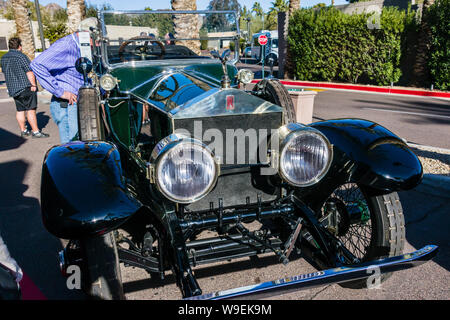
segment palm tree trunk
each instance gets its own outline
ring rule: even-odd
[[[12,3],[15,19],[16,29],[18,37],[22,40],[22,49],[23,53],[27,55],[30,59],[30,60],[34,59],[35,55],[35,48],[32,33],[30,21],[29,19],[27,5],[26,7],[27,1],[25,0],[13,0]]]
[[[289,78],[292,74],[294,67],[292,60],[292,55],[291,57],[289,45],[287,45],[286,63],[285,64],[283,77],[285,78]],[[290,0],[289,3],[289,8],[287,18],[287,31],[289,27],[289,25],[288,27],[290,17],[293,15],[294,11],[300,9],[300,0]]]
[[[175,15],[173,19],[175,30],[175,38],[186,39],[199,37],[199,26],[198,15],[185,14],[183,15]],[[197,10],[196,0],[171,0],[171,5],[173,10]],[[178,44],[184,45],[197,54],[201,55],[200,45],[200,41],[196,40],[186,40],[184,41],[176,41],[177,45]]]
[[[67,0],[67,7],[68,23],[68,27],[69,33],[73,33],[77,31],[80,24],[83,19],[84,19],[85,15],[86,8],[84,0]]]
[[[429,7],[434,4],[435,0],[425,0],[423,4],[422,11],[422,15],[420,27],[417,39],[416,60],[413,67],[412,84],[418,87],[428,85],[430,81],[430,77],[429,70],[427,64],[428,57],[431,44],[431,30],[428,24],[427,12]]]

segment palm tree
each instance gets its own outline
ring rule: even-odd
[[[275,0],[275,2],[271,2],[272,6],[269,10],[269,12],[275,11],[276,12],[282,12],[287,11],[287,10],[289,6],[287,2],[287,0]]]
[[[199,38],[199,23],[197,15],[187,14],[174,15],[173,21],[175,30],[175,38],[188,39]],[[196,1],[188,0],[171,0],[171,4],[172,10],[197,10]],[[179,43],[187,47],[197,54],[201,55],[200,45],[200,41],[194,40],[187,40],[185,41],[176,41]]]
[[[258,2],[256,2],[253,4],[252,11],[253,12],[258,16],[262,16],[263,14],[263,10],[261,4]]]
[[[263,26],[262,29],[264,29],[264,12],[260,3],[259,2],[255,2],[253,5],[252,10],[256,15],[262,18],[262,22]]]
[[[272,6],[269,10],[267,19],[268,21],[268,27],[267,27],[269,30],[277,28],[277,23],[278,13],[280,12],[284,12],[288,11],[288,4],[287,0],[276,0],[273,2],[271,2]]]
[[[14,13],[17,35],[21,39],[22,43],[22,47],[23,53],[27,55],[31,61],[35,56],[35,51],[34,40],[32,34],[31,26],[28,14],[27,0],[12,0],[12,5]]]
[[[84,18],[85,17],[86,9],[85,1],[83,0],[67,0],[67,5],[68,25],[68,29],[69,33],[72,33],[78,30],[78,28],[81,22]]]
[[[251,11],[244,5],[241,9],[240,13],[240,17],[246,19],[244,18],[250,17],[251,19]]]

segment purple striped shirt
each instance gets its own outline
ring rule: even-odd
[[[42,87],[57,97],[61,97],[66,90],[78,96],[78,90],[84,84],[83,77],[75,68],[75,62],[81,56],[79,47],[77,34],[72,34],[59,39],[46,50],[34,59],[31,63],[31,68],[38,79]]]

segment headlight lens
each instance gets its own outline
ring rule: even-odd
[[[117,84],[117,79],[111,75],[109,74],[104,74],[100,79],[100,87],[106,91],[111,91]]]
[[[313,184],[319,181],[327,172],[332,160],[332,151],[331,146],[327,139],[320,133],[313,130],[306,130],[293,131],[285,138],[280,156],[280,175],[289,183],[293,185],[305,187]]]
[[[244,84],[250,84],[254,77],[253,71],[246,69],[242,69],[240,70],[239,70],[237,75],[238,81]]]
[[[193,140],[175,142],[167,151],[163,152],[158,159],[155,172],[156,174],[156,180],[159,190],[168,198],[176,202],[183,203],[190,203],[200,199],[208,193],[214,186],[217,180],[219,168],[211,152],[203,145],[199,142],[193,142]]]

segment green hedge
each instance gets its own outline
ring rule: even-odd
[[[371,21],[370,14],[345,14],[335,8],[329,7],[318,10],[312,9],[302,9],[295,12],[289,22],[289,34],[288,39],[290,54],[293,59],[293,66],[292,75],[301,80],[324,81],[342,81],[356,83],[366,83],[380,85],[388,85],[392,82],[397,82],[401,75],[400,60],[404,43],[404,31],[415,24],[414,13],[410,11],[406,12],[390,7],[383,9],[379,23],[381,28],[368,29],[368,22],[376,23],[378,21]]]
[[[436,88],[443,90],[450,90],[450,0],[437,0],[429,9],[427,13],[427,22],[431,30],[431,45],[428,62],[428,66],[431,74],[432,82]]]

